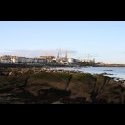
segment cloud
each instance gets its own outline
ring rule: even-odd
[[[46,55],[47,56],[52,55],[53,56],[57,56],[59,49],[55,49],[57,50],[10,50],[3,52],[0,53],[0,55],[12,55],[17,56],[32,57],[37,57]],[[66,51],[68,54],[74,54],[77,52],[73,50],[69,50],[61,49],[61,54],[62,56],[65,55]]]

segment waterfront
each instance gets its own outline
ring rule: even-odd
[[[24,68],[19,66],[19,67],[14,68],[10,67],[0,69],[0,104],[125,104],[125,87],[124,80],[120,81],[120,80],[116,81],[113,79],[109,77],[102,75],[92,75],[89,73],[82,73],[76,68],[75,72],[72,67],[72,71],[66,71],[62,69],[60,70],[56,69],[52,69],[49,67],[44,68],[38,67],[24,67]]]
[[[105,74],[107,76],[118,78],[122,80],[125,80],[125,67],[70,67],[72,68],[68,67],[59,67],[55,69],[59,70],[61,69],[65,70],[76,71],[79,71],[84,73],[99,74]]]

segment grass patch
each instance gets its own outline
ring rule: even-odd
[[[96,77],[88,73],[77,73],[73,75],[73,79],[72,80],[76,82],[76,81],[79,82],[86,83],[87,84],[91,83],[90,84],[96,81]]]
[[[42,73],[34,74],[32,77],[35,79],[39,79],[46,80],[59,82],[62,81],[67,81],[69,77],[69,74],[67,73],[53,73],[49,72],[51,73],[44,72],[40,72]]]

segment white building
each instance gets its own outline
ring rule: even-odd
[[[46,63],[48,61],[45,59],[37,58],[37,62],[40,63]]]
[[[23,57],[11,56],[11,62],[14,63],[26,63],[26,59],[27,58]]]
[[[18,57],[18,63],[26,63],[26,58],[24,57]]]
[[[11,58],[12,63],[18,63],[18,57],[14,56],[12,57]]]
[[[72,58],[68,58],[68,63],[74,63],[76,61]]]
[[[33,59],[31,58],[25,58],[25,63],[32,63],[33,61]]]
[[[38,63],[38,59],[37,58],[33,58],[33,62],[31,63]]]
[[[12,63],[11,58],[11,56],[7,55],[3,56],[0,57],[0,62],[3,63]]]
[[[18,64],[31,63],[35,63],[33,64],[38,63],[44,63],[44,64],[48,62],[49,61],[45,58],[32,58],[20,57],[16,56],[4,55],[6,56],[1,56],[0,59],[0,63],[11,63]],[[49,58],[50,60],[52,59],[50,58]]]
[[[80,62],[80,60],[72,58],[68,58],[68,63],[76,63]]]

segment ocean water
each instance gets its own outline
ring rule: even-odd
[[[74,71],[80,71],[85,73],[98,74],[107,73],[106,76],[108,76],[121,79],[121,80],[125,80],[125,67],[79,67],[81,68],[73,67],[71,68],[67,67],[69,68],[65,67],[59,67],[61,68],[56,68],[57,70],[60,69]]]

